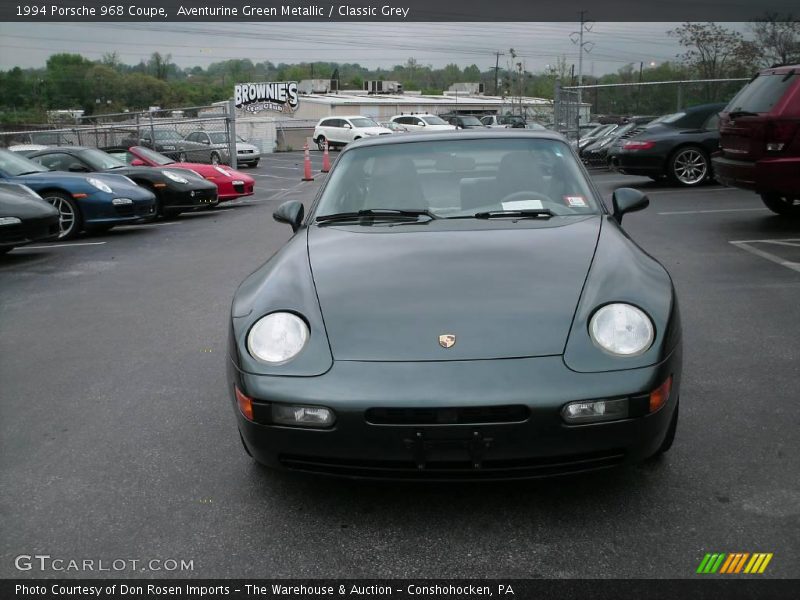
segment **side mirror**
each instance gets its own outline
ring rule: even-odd
[[[295,232],[298,230],[302,222],[304,214],[304,208],[303,204],[297,201],[287,201],[280,205],[273,213],[273,217],[275,221],[289,224]]]
[[[425,121],[419,121],[418,124],[420,126],[425,127],[427,125]]]
[[[349,123],[345,123],[344,126],[344,128],[348,129],[352,129],[352,125]]]
[[[642,210],[649,206],[649,199],[646,194],[638,190],[631,188],[619,188],[614,191],[612,198],[613,208],[613,218],[621,224],[623,215],[627,213]]]
[[[145,162],[142,160],[137,158],[132,160],[131,159],[130,165],[133,166],[145,166]]]
[[[200,142],[206,145],[210,145],[210,141],[207,139],[201,139]]]

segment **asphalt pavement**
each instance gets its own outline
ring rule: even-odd
[[[681,191],[648,180],[602,172],[593,175],[606,198],[615,187],[632,185],[648,191],[651,208],[625,217],[627,232],[672,272],[682,307],[685,364],[676,446],[659,462],[590,475],[527,482],[464,484],[404,484],[343,481],[270,472],[255,465],[241,449],[225,378],[227,322],[231,298],[238,283],[279,249],[292,233],[289,227],[272,221],[271,212],[285,199],[310,200],[322,179],[301,183],[302,153],[268,155],[255,171],[257,194],[214,210],[148,225],[123,227],[70,242],[16,249],[0,263],[0,577],[545,577],[692,577],[705,552],[774,552],[766,577],[800,577],[800,366],[800,224],[773,216],[753,194],[712,185]],[[192,570],[157,571],[141,566],[103,572],[18,571],[15,556],[44,554],[63,559],[192,561]],[[321,156],[314,152],[314,173],[318,173]]]

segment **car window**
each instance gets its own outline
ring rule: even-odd
[[[706,130],[717,130],[719,123],[719,113],[713,113],[707,120],[703,127]]]
[[[47,172],[47,168],[29,159],[7,150],[0,150],[0,171],[12,177],[21,175],[26,173]]]
[[[445,125],[447,124],[444,120],[437,116],[426,116],[420,118],[430,125]]]
[[[204,136],[209,138],[212,144],[228,144],[228,138],[227,133],[223,132],[213,132],[208,134],[204,134]]]
[[[89,165],[94,170],[100,171],[115,168],[124,167],[125,165],[121,160],[100,150],[94,149],[86,149],[80,152],[80,159]]]
[[[527,208],[547,208],[557,215],[593,214],[601,211],[582,172],[564,141],[545,139],[487,139],[483,140],[450,140],[381,145],[350,150],[343,155],[321,197],[315,212],[316,216],[367,209],[391,208],[398,209],[427,209],[442,217],[470,216],[479,211]]]
[[[156,130],[154,133],[156,141],[166,141],[173,140],[177,141],[179,140],[183,140],[182,136],[176,131],[168,130]]]
[[[185,139],[188,141],[199,141],[198,138],[198,133],[194,132],[187,135]]]
[[[481,122],[485,125],[489,125],[493,123],[493,117],[489,116],[488,116],[481,118]]]
[[[789,75],[785,74],[763,74],[759,75],[742,89],[725,108],[725,112],[736,112],[740,111],[758,113],[769,112],[772,108],[783,96],[786,91],[797,79],[800,75],[795,73]]]
[[[72,166],[79,167],[83,166],[79,160],[69,154],[61,153],[54,153],[31,158],[33,159],[30,159],[40,164],[50,170],[57,171],[68,171]]]
[[[327,127],[334,126],[333,121],[334,123],[335,119],[323,119],[319,124],[320,127]]]
[[[463,125],[468,126],[481,125],[480,121],[474,116],[464,116],[460,118]]]
[[[354,127],[359,128],[377,127],[379,125],[375,121],[369,118],[363,117],[359,117],[361,118],[356,118],[350,119],[350,122]]]

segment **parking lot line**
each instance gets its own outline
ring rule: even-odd
[[[19,248],[18,250],[46,249],[55,248],[86,246],[100,245],[108,243],[105,240],[100,242],[83,242],[79,243],[57,244],[51,244],[40,246],[24,246]]]
[[[769,209],[763,207],[756,208],[746,208],[724,209],[694,210],[657,212],[658,215],[675,215],[698,214],[716,213],[735,212],[758,211],[765,211]]]
[[[748,240],[730,241],[731,244],[755,255],[785,267],[795,271],[800,272],[800,263],[786,260],[781,257],[752,246],[751,244],[757,243],[796,247],[800,247],[800,239],[784,239],[780,240],[772,239],[764,239],[760,240]]]
[[[297,176],[292,177],[263,174],[252,174],[252,176],[259,177],[276,178],[292,180],[296,180]]]
[[[655,195],[668,194],[672,195],[677,194],[704,193],[703,194],[711,192],[721,192],[725,191],[730,192],[736,192],[730,188],[722,187],[717,187],[715,188],[694,188],[686,189],[678,188],[666,190],[662,190],[646,191],[647,195]]]

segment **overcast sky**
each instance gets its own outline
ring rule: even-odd
[[[454,62],[463,67],[475,63],[482,71],[495,66],[495,51],[506,52],[500,59],[501,68],[509,65],[508,49],[513,47],[529,71],[540,71],[562,54],[577,65],[577,46],[570,41],[570,34],[579,28],[576,23],[246,23],[4,23],[0,24],[0,69],[42,67],[50,53],[76,52],[96,61],[108,52],[117,52],[123,63],[135,64],[155,51],[172,56],[172,61],[182,67],[205,66],[213,62],[234,58],[248,58],[255,62],[291,63],[309,61],[327,61],[357,63],[370,68],[389,68],[413,56],[420,64],[438,67]],[[680,23],[594,23],[584,39],[594,45],[584,57],[584,73],[598,75],[614,71],[628,63],[656,63],[672,60],[681,49],[666,32]],[[747,32],[746,24],[725,23],[725,26]]]

